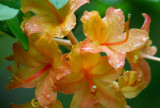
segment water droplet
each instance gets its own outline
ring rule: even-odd
[[[97,89],[96,85],[94,85],[93,88],[95,91]]]

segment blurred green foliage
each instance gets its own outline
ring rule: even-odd
[[[139,28],[142,26],[144,19],[141,13],[146,13],[150,15],[152,20],[150,28],[150,37],[153,41],[153,45],[156,45],[158,49],[156,56],[160,57],[160,4],[160,0],[108,0],[90,0],[90,4],[87,4],[81,7],[75,12],[77,19],[77,24],[73,31],[79,41],[82,41],[85,37],[83,33],[82,23],[81,23],[80,19],[83,14],[84,11],[94,11],[92,10],[99,11],[101,17],[104,17],[107,8],[111,6],[115,7],[116,8],[121,8],[127,20],[127,14],[130,13],[133,15],[131,17],[130,28]],[[151,81],[150,85],[135,98],[133,99],[129,99],[127,100],[128,104],[129,105],[133,108],[159,108],[160,104],[160,89],[159,85],[160,79],[160,68],[158,68],[160,64],[160,63],[155,61],[147,60],[151,67],[152,80]],[[13,102],[16,104],[22,104],[34,98],[34,88],[32,89],[23,89],[23,88],[11,90],[6,90],[4,85],[9,82],[7,77],[11,76],[7,70],[8,69],[6,69],[8,65],[12,65],[13,63],[6,61],[0,61],[0,89],[1,95],[0,100],[0,104],[2,108],[9,108],[10,103]],[[13,38],[6,36],[0,36],[0,59],[12,53],[12,44],[17,40]],[[58,99],[63,102],[64,108],[68,108],[72,98],[72,95],[65,95],[58,93]],[[6,1],[1,1],[0,3],[7,5],[13,8],[19,9],[20,8],[20,4],[19,0],[4,0]],[[2,25],[7,24],[4,22],[0,22],[0,30],[2,29]],[[5,31],[9,32],[9,29],[5,29]],[[64,49],[63,52],[67,51],[69,51]]]

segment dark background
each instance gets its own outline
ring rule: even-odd
[[[146,13],[150,15],[152,22],[151,20],[150,33],[150,37],[153,41],[153,45],[157,46],[158,51],[156,55],[154,56],[160,57],[160,4],[160,0],[107,0],[91,0],[89,5],[87,4],[78,9],[75,13],[77,17],[77,24],[73,32],[76,36],[79,41],[82,41],[85,37],[83,33],[82,25],[80,21],[81,16],[82,16],[84,11],[86,10],[90,11],[95,10],[100,12],[101,17],[104,17],[106,9],[111,6],[113,6],[116,8],[121,8],[124,13],[125,17],[127,18],[128,13],[131,13],[131,17],[130,28],[140,28],[142,25],[144,20],[142,15],[140,14],[142,13]],[[130,99],[127,100],[128,104],[129,105],[133,108],[160,108],[160,70],[159,65],[160,67],[160,62],[155,61],[147,60],[151,68],[151,72],[152,78],[151,82],[148,87],[139,94],[136,98]],[[34,88],[32,89],[24,89],[22,88],[10,90],[5,89],[5,83],[6,85],[9,81],[9,77],[11,77],[11,76],[7,69],[7,66],[13,64],[12,62],[4,61],[0,61],[0,107],[3,108],[9,108],[11,102],[15,103],[16,104],[24,104],[25,102],[29,102],[33,97],[34,99]],[[12,44],[18,40],[16,39],[8,36],[0,35],[0,59],[1,59],[6,56],[12,54]],[[72,95],[66,95],[58,94],[58,98],[63,104],[64,108],[69,108],[69,105],[72,98]],[[1,1],[0,3],[2,3],[11,7],[16,8],[20,8],[20,2],[17,0],[7,0],[5,1]],[[0,26],[0,31],[2,28],[2,26]]]

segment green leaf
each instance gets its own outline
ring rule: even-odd
[[[14,9],[4,5],[0,4],[0,20],[7,20],[13,18],[18,14],[19,10],[18,9]]]
[[[19,21],[17,17],[14,18],[6,21],[8,26],[9,26],[10,29],[17,38],[21,43],[25,50],[28,50],[28,39],[24,32],[22,32],[20,26]]]
[[[52,5],[54,5],[56,9],[60,9],[61,8],[65,5],[66,5],[69,0],[49,0]]]

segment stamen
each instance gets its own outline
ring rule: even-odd
[[[11,66],[8,66],[7,68],[13,77],[17,80],[21,82],[24,82],[20,79],[14,74],[12,69]]]
[[[63,20],[55,8],[49,1],[50,0],[46,0],[47,4],[48,4],[52,11],[57,17],[57,18],[60,23],[64,21]]]
[[[92,80],[87,70],[86,71],[86,76],[91,90],[91,92],[93,95],[96,91],[96,86],[94,85]]]
[[[131,15],[132,14],[128,14],[128,20],[125,24],[124,22],[124,29],[126,33],[126,37],[125,40],[121,41],[121,42],[107,43],[103,43],[100,45],[112,46],[119,45],[124,43],[128,40],[129,36],[129,26]]]
[[[144,58],[146,58],[152,60],[159,61],[160,63],[160,58],[152,56],[146,54],[142,54],[141,52],[140,56]]]

